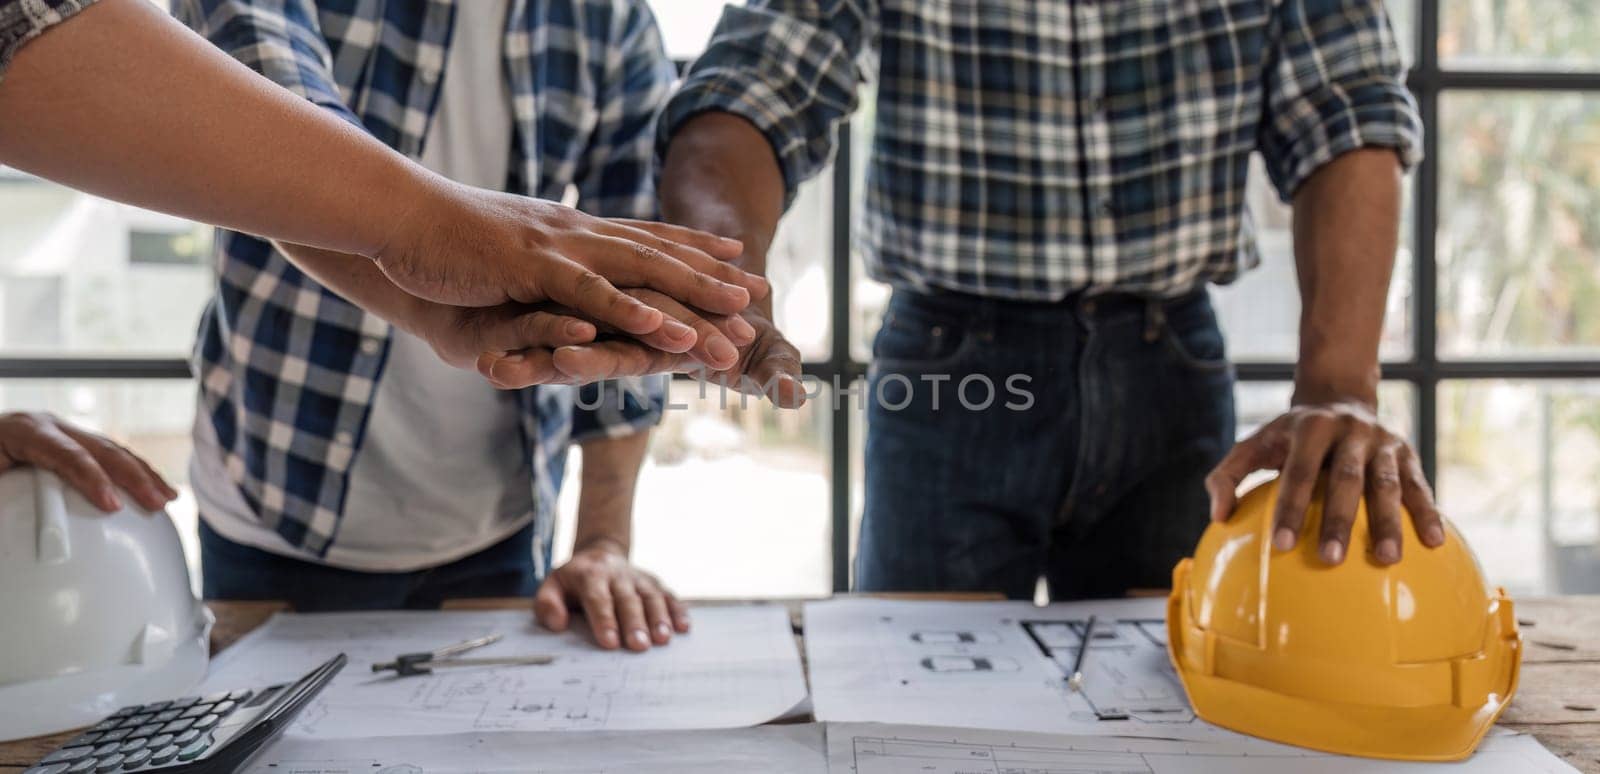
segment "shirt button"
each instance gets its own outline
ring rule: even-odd
[[[381,348],[381,344],[377,339],[368,337],[369,338],[363,338],[359,346],[361,353],[369,356],[376,355]]]

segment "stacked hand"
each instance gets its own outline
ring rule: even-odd
[[[119,510],[123,503],[119,490],[132,497],[139,507],[149,511],[157,511],[177,497],[177,491],[143,460],[115,442],[62,421],[48,413],[0,413],[0,473],[23,466],[33,466],[55,473],[67,484],[86,496],[95,506],[108,513]]]

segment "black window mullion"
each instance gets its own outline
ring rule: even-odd
[[[1417,399],[1417,453],[1426,478],[1437,486],[1438,436],[1437,268],[1436,239],[1437,234],[1439,169],[1438,106],[1440,89],[1438,52],[1439,8],[1437,0],[1421,0],[1419,4],[1418,64],[1411,80],[1424,127],[1424,158],[1418,171],[1415,234],[1416,253],[1413,263],[1415,298],[1414,327],[1414,358],[1420,369],[1415,379]]]

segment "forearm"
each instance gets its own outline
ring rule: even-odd
[[[0,85],[0,162],[98,195],[250,233],[370,256],[382,246],[410,209],[448,189],[448,184],[349,124],[257,75],[143,0],[103,0],[22,47]]]
[[[351,303],[409,333],[423,338],[425,323],[443,306],[411,295],[394,284],[372,261],[360,260],[355,255],[279,241],[273,244],[295,265],[322,285]]]
[[[1294,400],[1296,404],[1354,399],[1374,407],[1380,375],[1378,352],[1389,285],[1397,246],[1402,174],[1397,156],[1389,149],[1371,148],[1348,152],[1322,167],[1301,186],[1294,198],[1294,242],[1301,297],[1300,348]]]
[[[729,113],[707,112],[686,121],[671,140],[664,158],[659,191],[662,215],[668,221],[743,241],[745,251],[739,265],[746,271],[764,275],[766,255],[783,212],[785,195],[784,179],[769,141],[750,122]]]
[[[608,543],[625,555],[631,550],[631,524],[637,478],[648,448],[649,431],[642,431],[618,438],[596,439],[582,443],[583,459],[578,512],[574,543],[577,549]]]

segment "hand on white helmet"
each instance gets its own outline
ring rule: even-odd
[[[33,466],[54,473],[104,511],[110,513],[122,509],[122,499],[117,490],[121,489],[146,511],[157,511],[177,497],[177,491],[146,462],[114,441],[76,427],[47,413],[15,412],[0,414],[0,473],[23,466]]]

